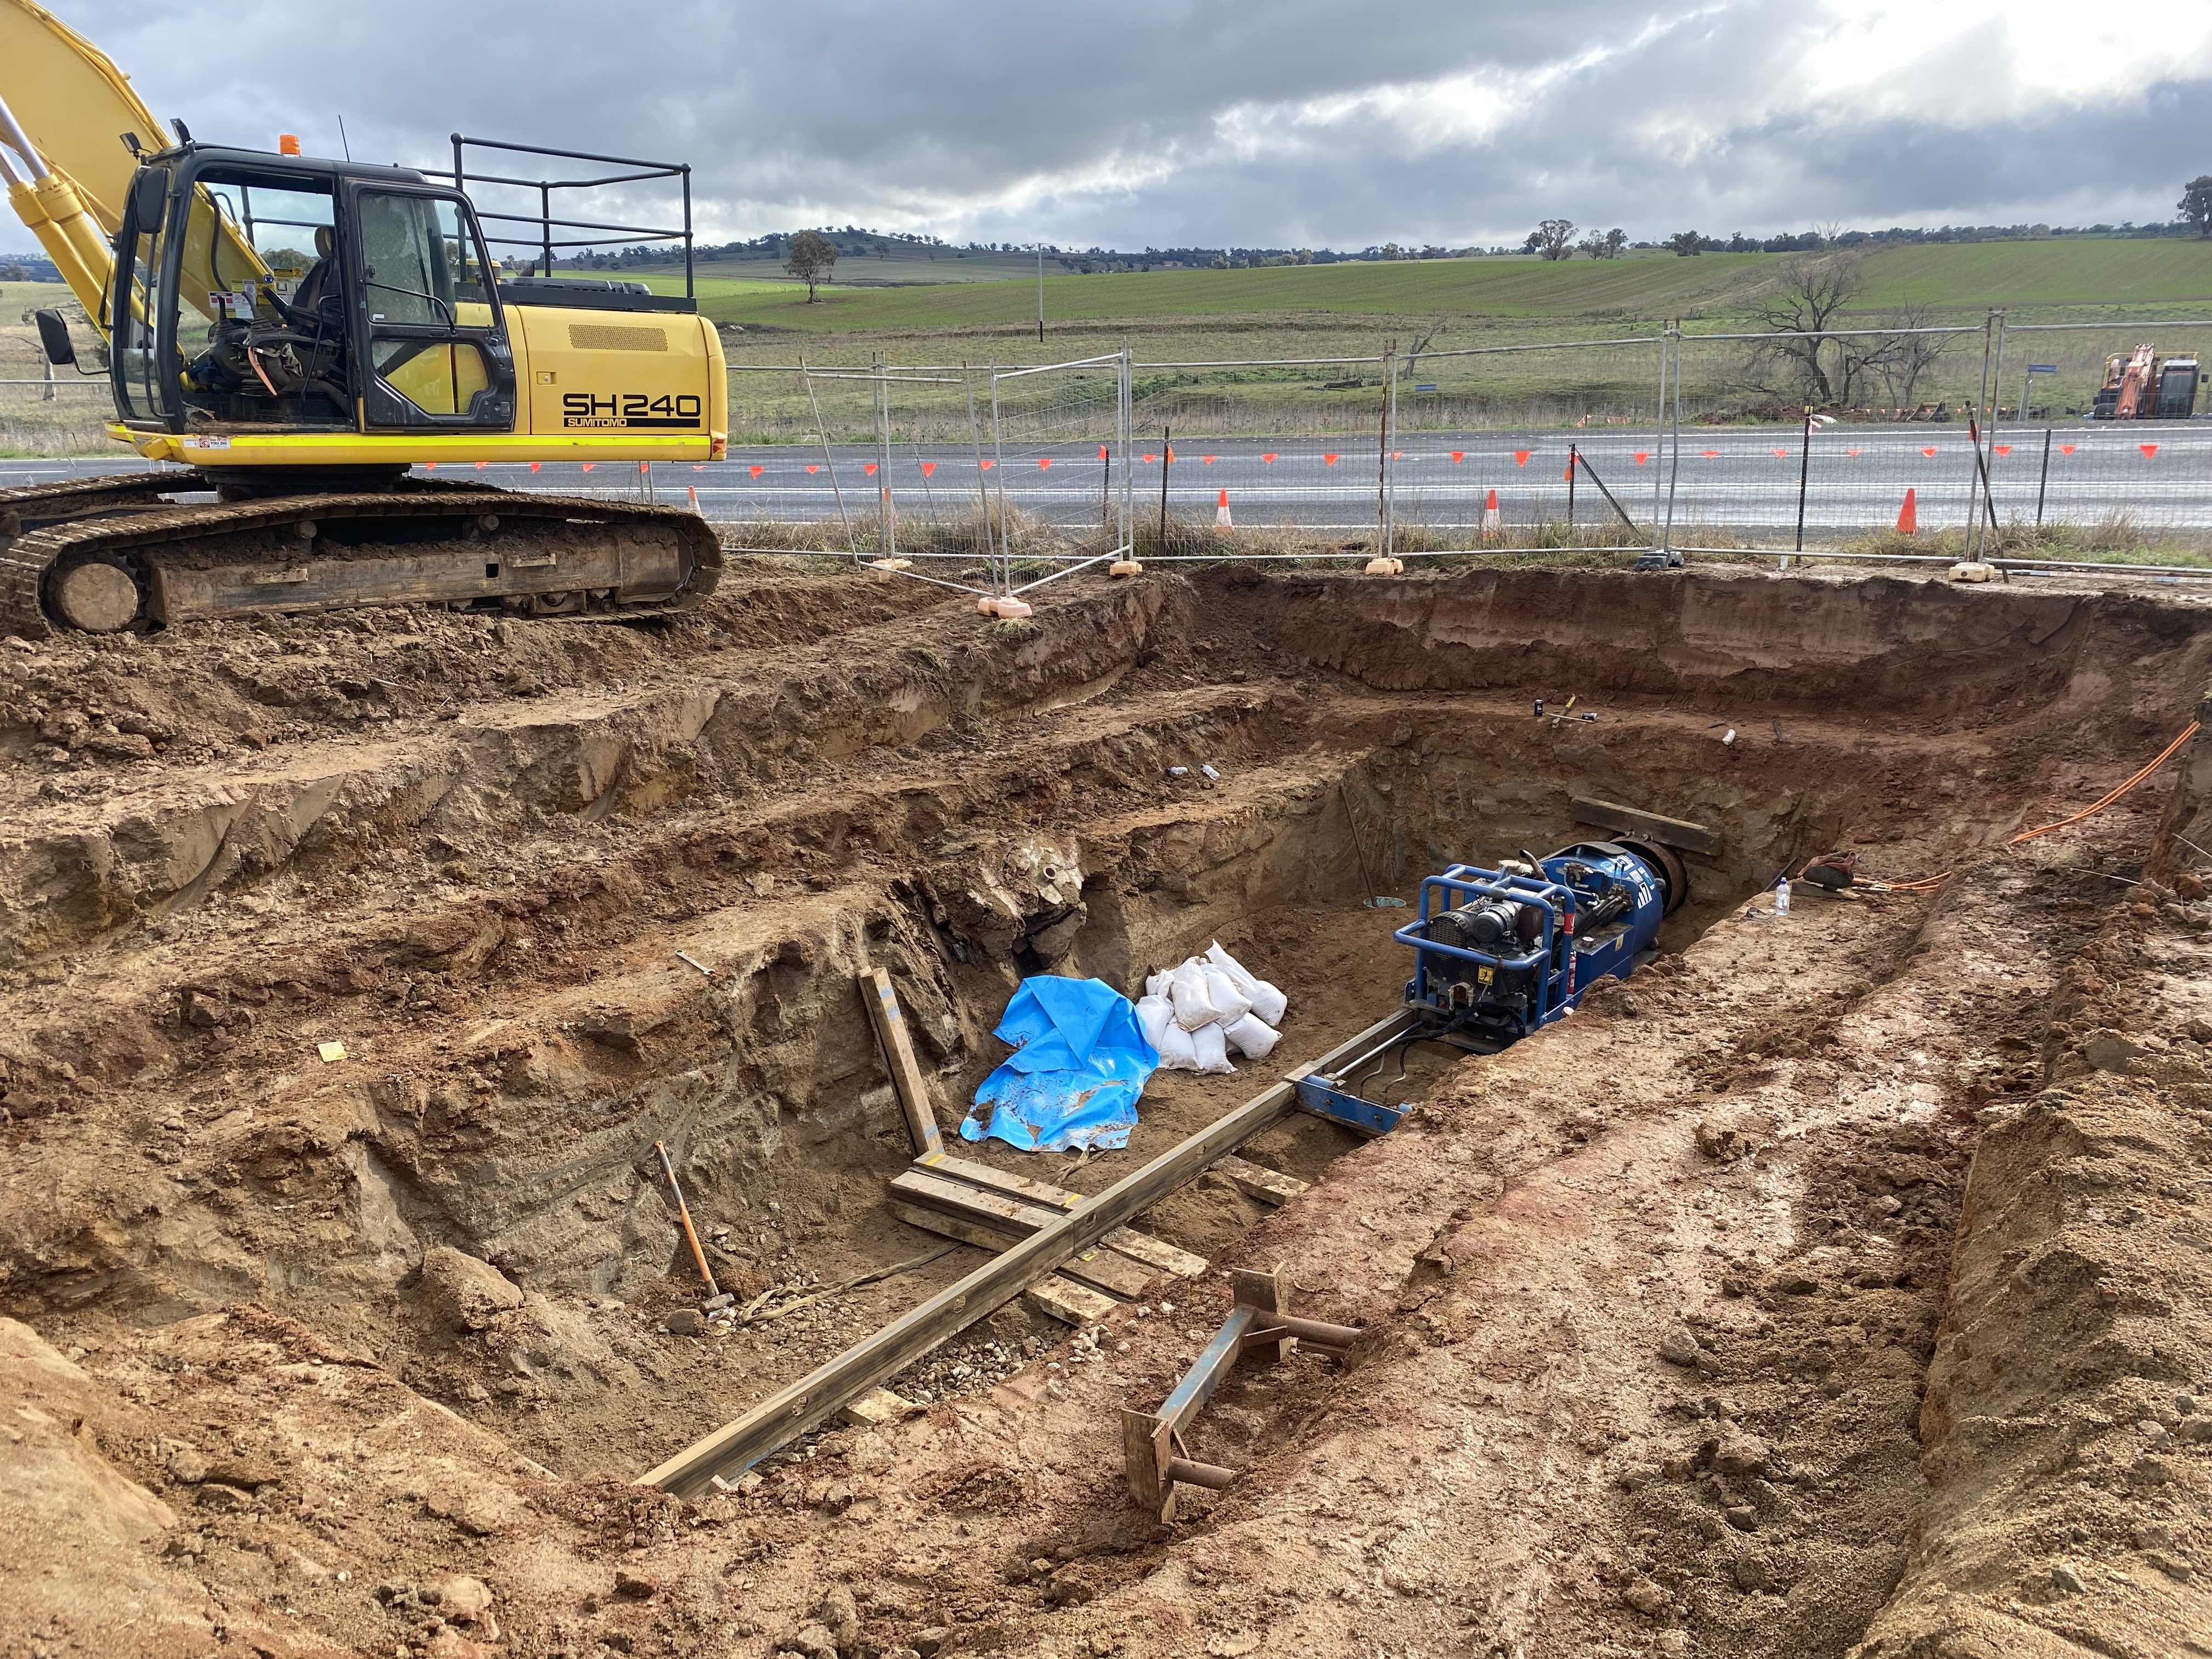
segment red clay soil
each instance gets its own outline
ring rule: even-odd
[[[2187,599],[1722,572],[1674,578],[1529,571],[1385,581],[1231,571],[1071,586],[1028,623],[995,623],[913,584],[744,567],[702,613],[639,628],[395,612],[0,648],[0,1652],[563,1654],[2170,1654],[2212,1652],[2212,1361],[2202,1206],[2212,1194],[2209,738],[2107,814],[2008,852],[2005,836],[2093,800],[2181,729],[2210,675],[2204,610]],[[1090,1332],[1006,1308],[904,1379],[925,1412],[804,1442],[726,1494],[686,1504],[628,1480],[979,1262],[964,1247],[866,1286],[800,1298],[939,1245],[882,1207],[904,1136],[853,981],[864,962],[890,968],[946,1123],[1004,1051],[988,1030],[1024,973],[1097,974],[1121,987],[1218,937],[1291,994],[1280,1061],[1312,1055],[1388,1010],[1406,969],[1368,887],[1403,894],[1437,864],[1567,840],[1574,793],[1627,800],[1721,830],[1657,964],[1504,1055],[1430,1070],[1425,1103],[1379,1141],[1297,1118],[1246,1152],[1316,1184],[1277,1212],[1209,1177],[1145,1218],[1224,1271],[1158,1284]],[[1352,1359],[1244,1368],[1198,1420],[1191,1454],[1242,1474],[1162,1525],[1122,1489],[1118,1410],[1155,1406],[1228,1307],[1227,1268],[1282,1264],[1301,1311],[1364,1329]],[[1153,1081],[1129,1149],[1070,1167],[987,1145],[972,1155],[1095,1191],[1265,1086],[1278,1066]],[[726,1338],[663,1331],[699,1294],[651,1148],[669,1146],[723,1280],[765,1314]],[[1957,872],[1938,891],[1770,910],[1774,873],[1837,842],[1887,876]]]

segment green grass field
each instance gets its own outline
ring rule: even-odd
[[[1673,317],[1722,320],[1745,316],[1790,255],[1709,254],[1550,263],[1523,257],[1047,277],[1044,285],[1048,322],[1150,322],[1157,319],[1316,314],[1347,318],[1439,317],[1626,323]],[[1977,313],[1987,307],[2165,307],[2212,305],[2212,241],[2087,240],[1905,246],[1868,255],[1863,312],[1917,304]],[[1035,323],[1036,283],[1018,278],[1000,282],[864,289],[826,285],[812,306],[795,284],[708,281],[702,285],[702,310],[717,320],[747,327],[831,333],[953,329],[1012,329]]]

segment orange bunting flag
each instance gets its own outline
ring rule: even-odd
[[[1450,458],[1454,464],[1461,464],[1464,459],[1465,452],[1455,451],[1450,453]]]
[[[539,472],[542,469],[543,463],[533,461],[529,464],[531,471],[534,473]]]
[[[820,471],[821,468],[819,464],[806,465],[805,471],[811,476]]]
[[[2071,443],[2059,446],[2062,454],[2070,455],[2075,452],[2075,446]]]
[[[1392,459],[1395,460],[1403,459],[1403,452],[1392,452]]]
[[[644,475],[649,473],[651,463],[647,460],[641,460],[638,464],[638,470],[641,475]]]
[[[1862,452],[1857,448],[1849,448],[1846,452],[1848,456],[1856,458]]]
[[[1150,464],[1158,459],[1154,453],[1146,453],[1141,458],[1144,463]],[[987,462],[983,464],[988,467],[990,464]]]
[[[475,470],[481,471],[486,470],[489,463],[485,461],[480,461],[474,464]]]
[[[1209,466],[1214,464],[1218,457],[1211,455],[1206,455],[1201,457],[1203,464]]]
[[[996,461],[990,459],[984,459],[980,463],[981,470],[988,471],[994,466]]]
[[[2140,444],[2138,447],[2147,459],[2154,458],[2160,447],[2157,442]]]
[[[1778,447],[1771,452],[1778,457],[1786,459],[1790,453],[1786,448]]]
[[[1048,470],[1053,464],[1051,458],[1039,458],[1037,464],[1041,470]]]
[[[1264,464],[1272,464],[1277,458],[1277,453],[1262,453],[1261,459]]]
[[[1102,444],[1099,450],[1097,458],[1103,462],[1109,459],[1109,449],[1107,446]]]
[[[1718,459],[1721,452],[1712,449],[1709,449],[1703,452],[1704,458],[1711,459]]]
[[[1895,526],[1897,533],[1904,535],[1917,535],[1917,491],[1910,486],[1905,494]]]
[[[1647,463],[1650,452],[1634,452],[1633,458],[1636,465],[1642,465]]]
[[[1333,453],[1324,453],[1322,458],[1325,465],[1333,465],[1336,464],[1339,459],[1339,455]]]
[[[585,472],[588,472],[594,469],[596,463],[592,462],[583,462],[580,470]]]
[[[878,471],[878,463],[871,462],[864,465],[864,475],[868,476],[872,476]]]
[[[424,463],[425,471],[434,471],[438,464],[434,461]],[[587,465],[586,470],[589,470]]]
[[[760,465],[752,465],[748,468],[751,477],[757,478],[762,476],[765,468]]]
[[[1936,448],[1933,447],[1923,447],[1921,452],[1925,457],[1932,458],[1937,453]]]
[[[1994,453],[2000,456],[2008,456],[2012,452],[2013,445],[1996,445],[1992,447]]]
[[[921,470],[926,478],[932,476],[939,463],[926,461],[921,464]]]
[[[1534,452],[1527,450],[1521,450],[1513,452],[1516,465],[1525,466]]]

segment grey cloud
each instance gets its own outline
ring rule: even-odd
[[[62,15],[116,58],[160,113],[183,115],[204,138],[269,146],[281,130],[333,151],[342,112],[357,156],[441,165],[449,131],[692,161],[702,224],[715,235],[847,222],[1023,241],[1358,246],[1377,240],[1502,241],[1553,212],[1655,236],[1684,226],[1769,232],[1836,218],[1860,223],[2163,217],[2196,158],[2212,65],[2189,63],[2144,93],[2057,110],[2020,94],[2001,33],[1978,28],[1899,67],[1885,100],[1845,97],[1775,106],[1831,20],[1791,0],[1724,0],[1690,11],[1601,0],[1564,9],[1515,3],[1139,3],[1052,9],[1009,3],[658,4],[619,9],[564,0],[431,6],[416,0],[341,9],[229,0],[216,12],[148,13],[112,0],[63,0]],[[1383,87],[1461,74],[1520,100],[1486,137],[1423,144],[1374,108],[1319,126],[1282,112]],[[1222,129],[1231,111],[1258,120],[1256,145],[1240,149]]]

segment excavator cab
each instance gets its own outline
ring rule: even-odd
[[[410,171],[187,144],[142,160],[125,198],[105,322],[114,344],[112,371],[119,418],[130,429],[206,435],[325,430],[367,432],[513,431],[516,410],[514,359],[484,239],[468,199]]]

